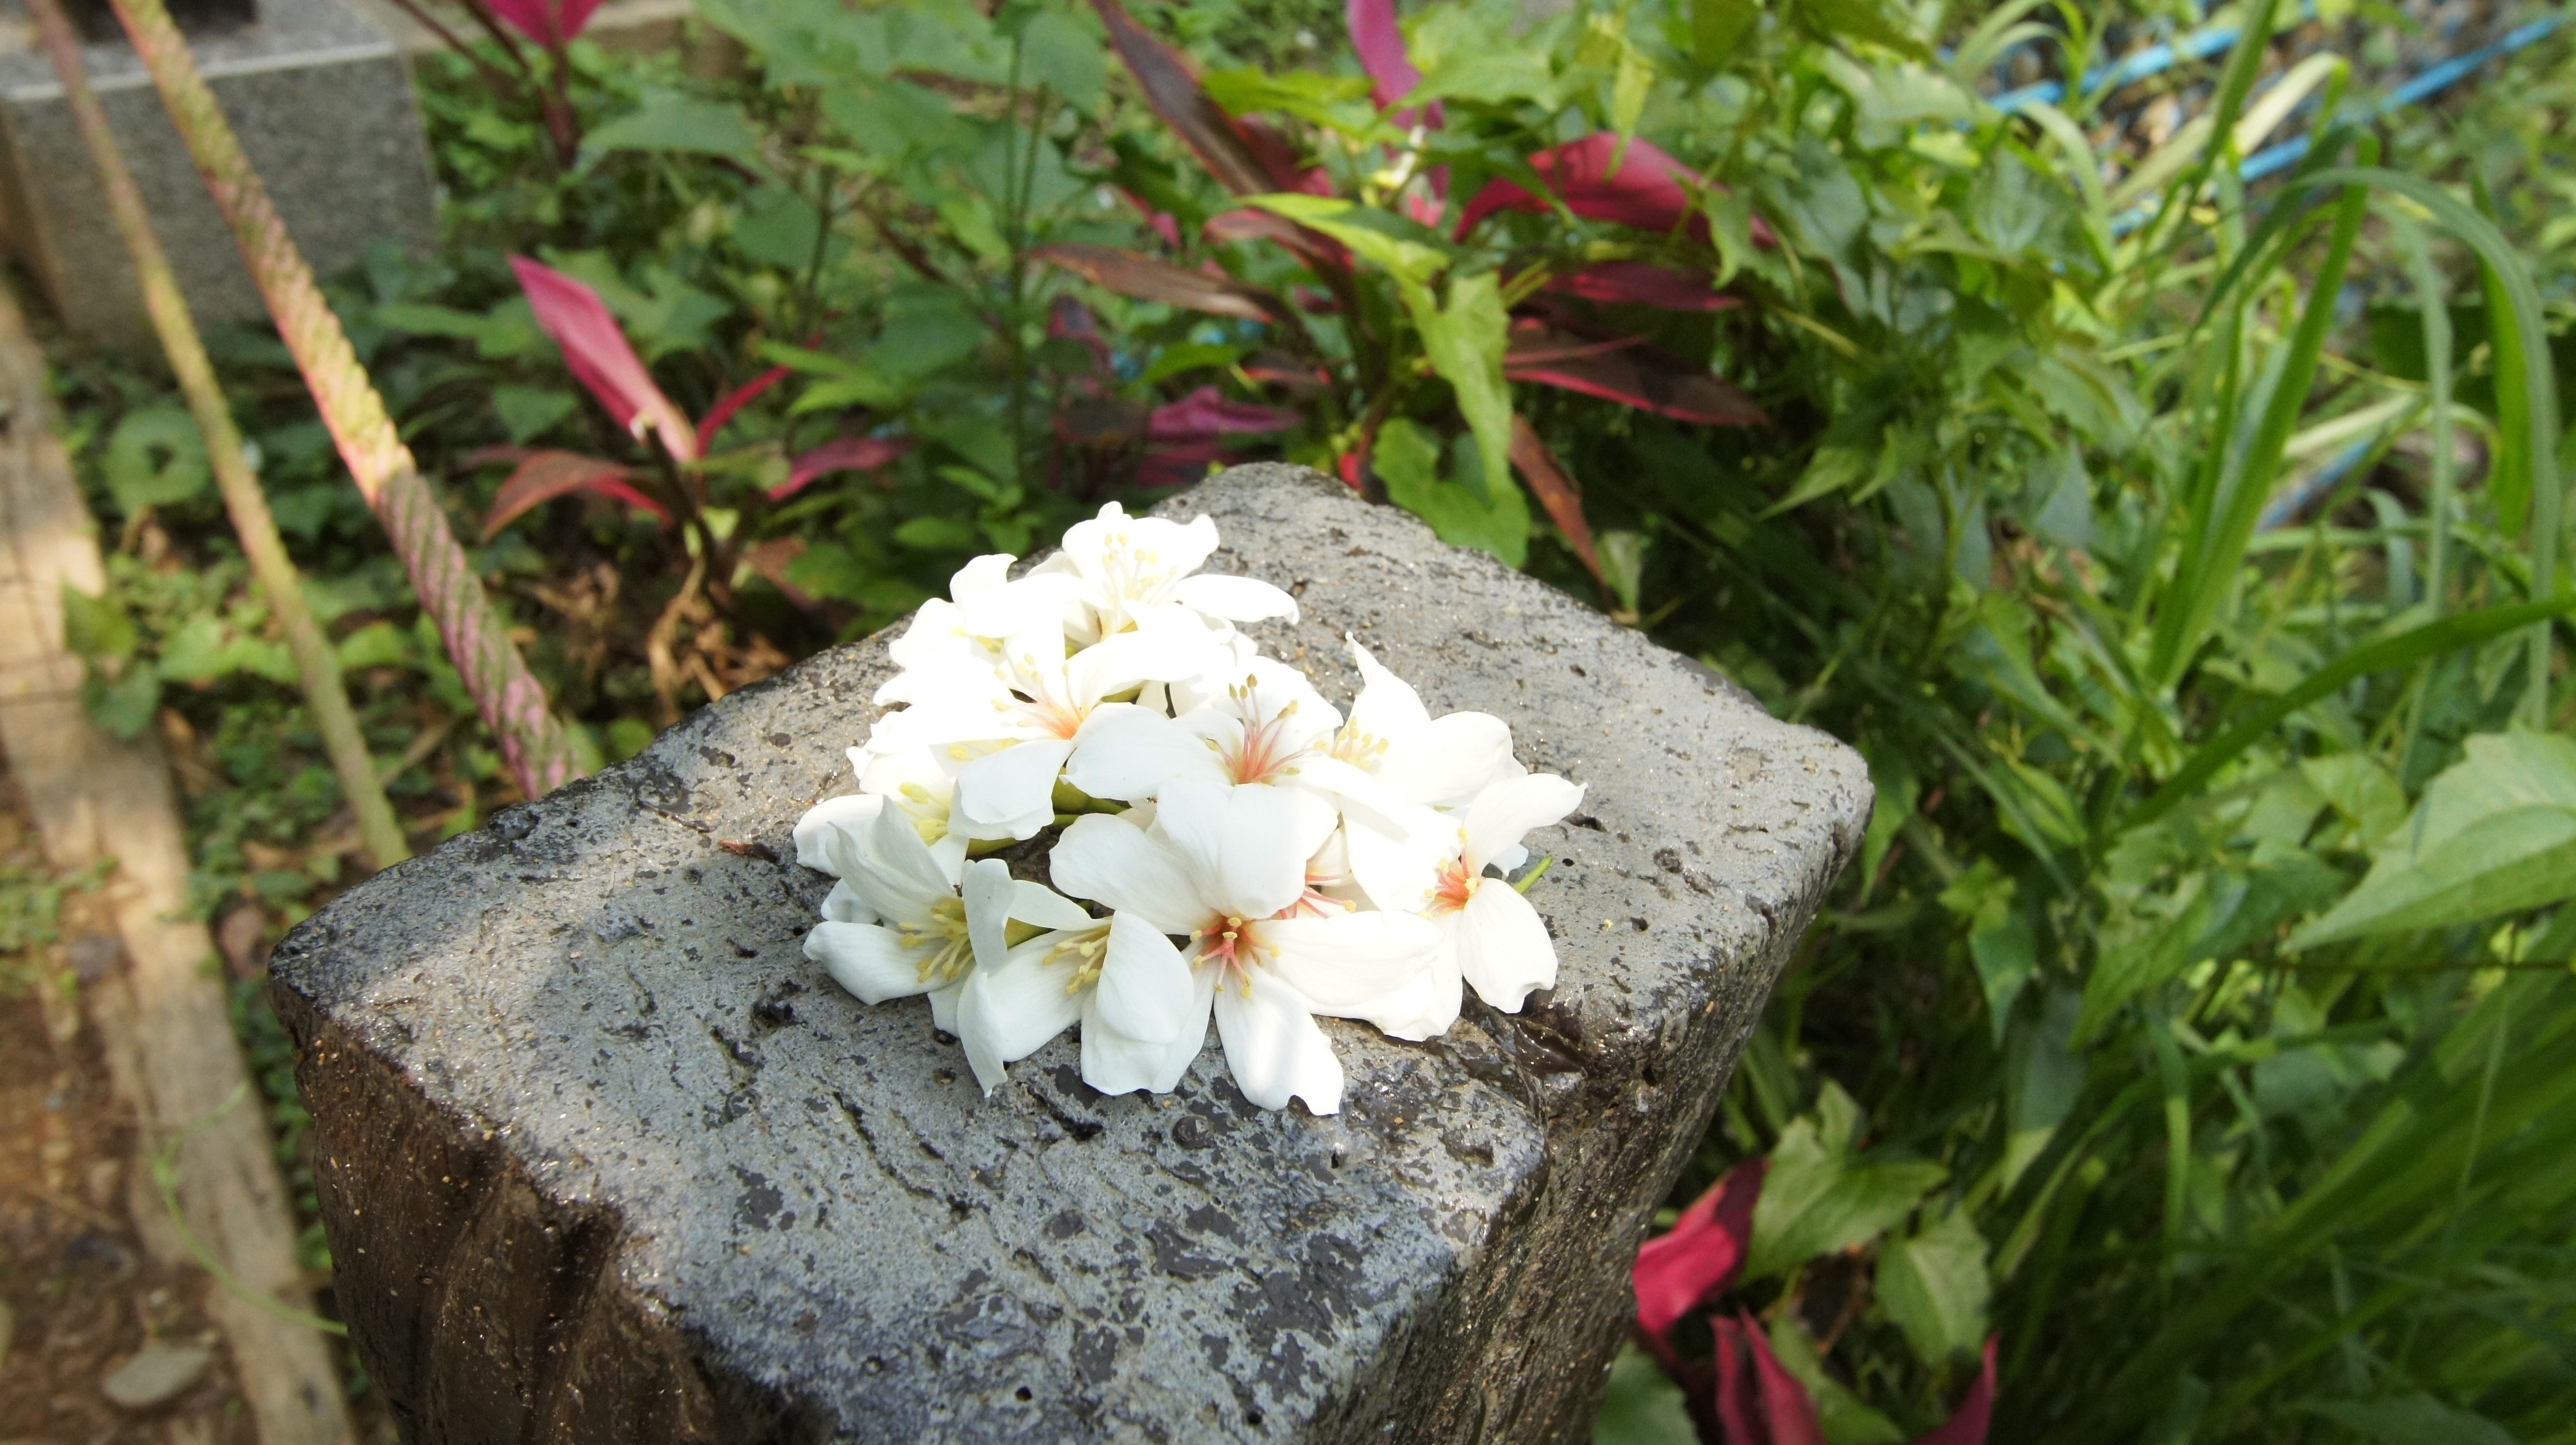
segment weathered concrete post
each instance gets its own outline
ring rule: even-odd
[[[1773,721],[1737,689],[1576,602],[1301,468],[1231,471],[1162,510],[1215,516],[1227,541],[1209,570],[1249,572],[1298,594],[1304,623],[1256,627],[1266,652],[1311,670],[1328,697],[1356,689],[1339,639],[1353,631],[1441,710],[1479,708],[1510,719],[1525,759],[1589,785],[1583,811],[1528,841],[1557,862],[1537,892],[1562,957],[1561,986],[1516,1017],[1475,1005],[1448,1036],[1420,1046],[1327,1020],[1351,1081],[1338,1117],[1246,1106],[1211,1049],[1173,1097],[1102,1097],[1080,1084],[1072,1034],[1025,1061],[989,1103],[919,1002],[861,1007],[798,951],[828,880],[794,867],[787,831],[812,800],[850,788],[841,749],[864,736],[887,663],[878,640],[839,649],[698,713],[639,756],[357,888],[291,935],[274,960],[279,1004],[300,1040],[341,1309],[411,1441],[1579,1441],[1631,1306],[1625,1275],[1650,1213],[1697,1140],[1774,976],[1862,835],[1872,796],[1860,758],[1824,735]]]

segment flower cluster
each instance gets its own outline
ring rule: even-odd
[[[1259,580],[1197,572],[1219,542],[1215,522],[1131,518],[1115,503],[1070,529],[1058,554],[1014,580],[1007,554],[973,560],[889,648],[901,671],[876,694],[889,711],[850,754],[861,791],[818,804],[795,827],[798,862],[837,877],[804,951],[867,1004],[928,993],[937,1027],[958,1037],[988,1095],[1010,1064],[1080,1021],[1083,1078],[1102,1092],[1171,1091],[1202,1047],[1212,1013],[1237,1087],[1264,1108],[1299,1097],[1318,1115],[1339,1109],[1343,1070],[1314,1015],[1360,1019],[1405,1040],[1442,1034],[1459,1016],[1463,985],[1505,1012],[1556,980],[1556,957],[1544,923],[1505,876],[1527,862],[1522,836],[1573,811],[1581,787],[1518,763],[1507,724],[1485,713],[1430,715],[1416,692],[1350,639],[1365,685],[1346,720],[1298,671],[1262,654],[1237,624],[1298,616],[1293,597]],[[1053,833],[1043,861],[1054,888],[1016,877],[1000,853]]]

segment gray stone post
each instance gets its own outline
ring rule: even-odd
[[[1528,841],[1556,863],[1531,894],[1558,940],[1561,984],[1514,1017],[1481,1006],[1427,1045],[1325,1020],[1350,1076],[1343,1113],[1261,1112],[1240,1100],[1212,1046],[1173,1096],[1102,1097],[1080,1084],[1072,1033],[1020,1064],[990,1102],[918,999],[869,1009],[839,991],[798,949],[828,881],[793,865],[788,829],[813,800],[851,787],[841,750],[864,737],[887,664],[880,638],[837,649],[696,714],[636,757],[357,887],[291,935],[274,960],[277,1000],[299,1041],[341,1310],[410,1441],[1457,1441],[1582,1441],[1633,1305],[1626,1275],[1651,1214],[1698,1140],[1773,979],[1861,838],[1873,798],[1861,759],[1826,735],[1771,720],[1741,690],[1579,603],[1306,470],[1239,467],[1161,509],[1216,517],[1226,542],[1209,567],[1267,578],[1300,596],[1305,620],[1254,631],[1343,704],[1357,687],[1340,638],[1354,632],[1440,711],[1482,708],[1511,721],[1524,759],[1589,786],[1579,814]]]

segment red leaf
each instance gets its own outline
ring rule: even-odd
[[[1160,442],[1238,433],[1265,433],[1285,430],[1295,425],[1301,417],[1294,411],[1223,399],[1213,385],[1198,388],[1180,400],[1154,409],[1147,423],[1148,438]]]
[[[1346,486],[1356,492],[1362,490],[1362,459],[1358,452],[1343,452],[1336,459],[1336,473]]]
[[[1765,1336],[1748,1315],[1743,1317],[1742,1328],[1753,1357],[1759,1399],[1770,1445],[1825,1445],[1815,1407],[1804,1386],[1781,1367]]]
[[[552,50],[558,49],[581,32],[600,5],[602,0],[486,0],[493,12],[529,37]]]
[[[1572,294],[1597,303],[1646,305],[1678,312],[1715,312],[1740,305],[1738,298],[1713,291],[1705,274],[1688,273],[1650,263],[1633,261],[1608,261],[1593,264],[1547,281],[1546,290]]]
[[[1214,436],[1204,436],[1181,442],[1156,444],[1139,463],[1136,481],[1141,486],[1161,488],[1192,485],[1204,479],[1210,467],[1229,458],[1228,452]]]
[[[560,347],[570,370],[639,441],[648,427],[656,431],[665,450],[678,462],[692,462],[699,456],[695,430],[657,386],[597,293],[582,282],[524,256],[511,256],[510,263],[530,301],[537,320]]]
[[[1746,1331],[1733,1320],[1714,1317],[1710,1322],[1715,1337],[1717,1374],[1714,1405],[1720,1428],[1720,1445],[1768,1445],[1767,1433],[1757,1433],[1756,1423],[1760,1418],[1760,1406],[1751,1393],[1749,1374],[1744,1367],[1742,1334]]]
[[[1272,181],[1274,190],[1325,196],[1334,194],[1330,173],[1320,167],[1300,168],[1295,144],[1270,125],[1256,118],[1238,118],[1235,123],[1255,157]]]
[[[912,451],[914,442],[906,437],[840,437],[793,459],[788,480],[770,490],[767,495],[774,501],[792,496],[818,478],[839,471],[875,471]]]
[[[1249,206],[1215,214],[1203,225],[1202,236],[1212,240],[1232,242],[1266,241],[1282,245],[1318,268],[1348,270],[1350,263],[1349,251],[1341,243],[1269,211]]]
[[[1140,403],[1118,398],[1089,397],[1064,406],[1054,417],[1054,429],[1058,439],[1069,445],[1103,449],[1121,448],[1131,445],[1143,435],[1150,421],[1150,411]]]
[[[1300,395],[1314,392],[1331,384],[1331,374],[1312,362],[1300,360],[1278,351],[1261,351],[1243,360],[1240,365],[1244,375],[1257,382],[1279,386]]]
[[[1583,513],[1578,489],[1528,422],[1516,414],[1511,422],[1510,463],[1520,471],[1548,513],[1597,582],[1603,581],[1597,550]]]
[[[1182,243],[1176,219],[1170,212],[1155,209],[1152,204],[1132,191],[1120,188],[1118,192],[1133,208],[1146,217],[1149,229],[1169,247],[1178,250]]]
[[[1680,1318],[1733,1285],[1749,1247],[1752,1215],[1767,1171],[1767,1159],[1753,1158],[1739,1164],[1684,1210],[1669,1232],[1643,1243],[1633,1270],[1639,1327],[1652,1337],[1663,1337]]]
[[[1115,0],[1093,0],[1112,46],[1140,84],[1149,105],[1193,152],[1216,180],[1237,195],[1265,194],[1281,188],[1254,150],[1238,123],[1206,94],[1190,61],[1141,27]]]
[[[1422,84],[1423,74],[1411,63],[1392,0],[1345,0],[1346,24],[1354,49],[1373,84],[1373,95],[1381,111],[1390,109]],[[1424,111],[1406,108],[1389,117],[1395,125],[1408,130],[1426,120]],[[1427,111],[1427,124],[1435,130],[1445,124],[1441,109],[1435,102]]]
[[[1648,141],[1632,138],[1623,151],[1615,133],[1601,132],[1529,156],[1530,166],[1574,215],[1668,234],[1688,222],[1688,234],[1705,244],[1710,238],[1707,219],[1692,210],[1690,190],[1709,188],[1703,178]],[[1551,209],[1545,200],[1511,178],[1498,177],[1488,182],[1469,202],[1454,233],[1461,239],[1490,213],[1506,209],[1538,214]],[[1758,216],[1751,223],[1752,238],[1761,245],[1776,244],[1776,237]]]
[[[487,543],[507,524],[546,501],[587,490],[650,513],[667,526],[671,519],[667,508],[629,484],[628,479],[637,475],[632,469],[606,460],[561,450],[543,449],[528,453],[501,488],[483,522],[482,537]]]
[[[1997,1337],[1989,1337],[1983,1346],[1982,1372],[1948,1422],[1919,1439],[1915,1445],[1986,1445],[1996,1383]]]
[[[701,446],[711,445],[726,424],[748,403],[791,374],[788,367],[775,366],[717,400],[697,423],[696,431]]]
[[[1212,314],[1259,321],[1273,321],[1286,310],[1277,298],[1258,288],[1129,251],[1077,242],[1053,242],[1031,249],[1032,257],[1052,263],[1114,293]]]
[[[1586,342],[1539,325],[1524,323],[1515,326],[1505,360],[1506,375],[1510,380],[1543,384],[1607,399],[1686,422],[1703,425],[1759,425],[1768,422],[1760,407],[1739,389],[1707,372],[1644,347],[1641,338],[1624,338],[1614,342]]]

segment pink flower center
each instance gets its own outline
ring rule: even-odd
[[[1484,879],[1468,871],[1462,859],[1453,859],[1443,864],[1436,878],[1428,908],[1433,913],[1455,912],[1465,909]]]

